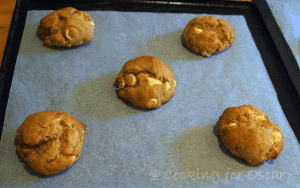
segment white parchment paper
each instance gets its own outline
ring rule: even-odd
[[[213,15],[226,20],[236,29],[236,42],[228,49],[205,59],[185,48],[182,42],[183,29],[191,19],[202,14],[148,13],[101,11],[87,11],[94,20],[96,28],[93,40],[89,43],[79,47],[67,49],[44,46],[36,32],[40,19],[53,11],[29,11],[13,78],[0,147],[0,187],[10,186],[49,187],[53,186],[68,187],[185,187],[255,187],[262,186],[266,187],[293,186],[299,183],[300,170],[299,153],[299,144],[281,109],[275,92],[243,16],[235,16]],[[16,153],[16,130],[29,114],[51,109],[63,111],[71,114],[86,125],[85,142],[80,159],[71,167],[53,176],[41,176],[29,169]],[[279,125],[285,138],[285,145],[277,160],[269,160],[260,165],[251,166],[229,153],[224,147],[218,135],[217,124],[218,118],[227,107],[251,104],[263,110],[269,117],[272,122]],[[155,110],[142,110],[117,97],[115,78],[126,61],[142,55],[151,55],[160,58],[173,69],[177,80],[176,94],[170,101]]]

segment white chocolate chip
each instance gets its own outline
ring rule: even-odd
[[[73,161],[76,159],[76,156],[69,156],[69,159]]]
[[[161,84],[163,83],[159,80],[154,78],[149,77],[147,78],[149,82],[150,87],[151,86],[152,86],[156,84]]]
[[[195,32],[197,33],[201,33],[202,31],[203,30],[199,28],[195,28]]]
[[[53,122],[57,127],[58,129],[62,129],[62,127],[60,123],[60,122],[62,118],[56,118]]]
[[[78,38],[79,34],[80,34],[78,30],[76,30],[78,29],[72,26],[71,26],[69,27],[64,31],[64,35],[66,39],[71,40],[73,38]]]
[[[277,131],[273,131],[275,132],[272,132],[272,144],[274,142],[275,143],[279,142],[281,138],[281,133]]]
[[[149,76],[143,73],[141,73],[137,76],[138,82],[139,80],[139,85],[143,85],[152,86],[156,84],[162,84],[162,83],[159,79],[148,77]]]
[[[65,31],[65,35],[67,39],[71,39],[70,35],[69,34],[69,29],[66,29]]]
[[[148,108],[152,108],[157,105],[157,100],[155,99],[150,99],[145,102],[145,106]]]
[[[136,83],[136,79],[134,75],[130,74],[129,74],[125,76],[124,79],[126,84],[130,86],[132,86]]]
[[[265,116],[263,115],[259,115],[254,118],[257,120],[265,120]]]
[[[165,82],[165,84],[167,88],[168,91],[171,87],[172,84],[175,88],[176,86],[176,82],[177,81],[173,80],[169,83],[170,82]],[[170,85],[170,83],[171,83],[171,84]]]
[[[61,121],[62,118],[60,117],[61,118],[57,118],[53,121],[57,122]]]
[[[125,87],[125,83],[123,79],[122,78],[119,80],[119,84],[118,85],[120,89],[123,89]]]
[[[230,127],[237,126],[237,124],[235,123],[230,123],[229,125]]]
[[[168,91],[170,87],[171,87],[169,83],[170,82],[166,82],[165,84]]]
[[[93,21],[90,21],[91,25],[95,26],[93,25],[95,25]]]

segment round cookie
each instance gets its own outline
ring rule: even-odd
[[[19,145],[17,145],[17,151],[19,155],[33,171],[45,175],[51,175],[61,171],[69,167],[77,161],[81,153],[84,141],[85,125],[81,123],[69,114],[63,112],[50,110],[52,111],[42,111],[28,116],[17,131],[17,136],[19,139]]]
[[[125,63],[122,69],[117,76],[116,82],[120,90],[118,96],[127,100],[131,102],[133,105],[148,109],[151,108],[159,108],[161,104],[167,102],[173,97],[175,93],[175,89],[176,85],[175,76],[171,68],[165,63],[156,57],[150,56],[143,56],[130,60]]]
[[[197,17],[189,21],[187,25],[184,30],[184,42],[186,46],[194,52],[199,53],[203,56],[209,57],[211,54],[219,52],[224,50],[233,44],[235,40],[235,31],[233,27],[226,21],[222,19],[216,17],[208,16],[210,17],[205,16],[201,17]]]
[[[67,7],[55,11],[51,13],[45,17],[41,19],[40,24],[38,27],[38,31],[41,35],[41,37],[47,46],[54,46],[67,47],[78,46],[85,43],[89,42],[93,38],[95,26],[94,28],[94,22],[88,14],[71,7]]]
[[[284,145],[284,138],[282,134],[278,125],[271,123],[268,116],[263,112],[259,109],[253,106],[249,105],[243,105],[243,106],[227,108],[223,113],[219,119],[218,125],[221,138],[226,148],[233,154],[238,157],[243,158],[247,162],[252,165],[260,163],[268,159],[276,159],[278,155],[282,150]]]

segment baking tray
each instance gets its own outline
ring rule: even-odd
[[[182,13],[202,14],[233,15],[240,15],[244,17],[268,73],[276,92],[279,103],[286,117],[298,140],[300,139],[300,133],[299,126],[300,120],[299,116],[300,112],[300,100],[299,96],[300,86],[300,73],[295,59],[292,54],[265,1],[254,1],[254,3],[244,2],[216,1],[116,1],[112,2],[108,1],[66,1],[62,2],[56,1],[24,1],[18,0],[16,5],[1,68],[0,96],[1,102],[0,121],[1,131],[6,113],[6,108],[9,98],[9,93],[14,73],[14,69],[21,41],[26,19],[27,11],[34,10],[53,10],[68,6],[72,6],[83,11],[94,10],[109,11],[132,12]]]
[[[297,63],[278,26],[266,2],[265,1],[241,2],[215,1],[112,1],[85,1],[84,3],[81,1],[33,1],[17,0],[14,12],[3,58],[0,75],[0,98],[1,102],[0,113],[0,136],[1,136],[7,103],[16,60],[26,19],[26,14],[28,10],[53,10],[68,6],[72,6],[79,9],[86,10],[109,10],[122,11],[145,12],[203,13],[208,13],[230,15],[243,15],[246,19],[248,25],[258,49],[262,57],[270,77],[277,93],[278,99],[285,114],[299,141],[300,137],[300,112],[300,73],[297,67]]]

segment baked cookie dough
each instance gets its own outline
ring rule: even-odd
[[[94,28],[94,22],[88,14],[71,7],[67,7],[55,11],[51,13],[45,17],[41,19],[40,24],[38,27],[38,31],[41,35],[41,37],[47,46],[54,46],[67,47],[78,46],[85,43],[89,42],[93,38],[95,26]]]
[[[221,138],[226,148],[233,154],[238,157],[243,158],[247,162],[252,165],[260,163],[268,159],[276,159],[278,155],[282,150],[284,145],[284,138],[282,134],[278,125],[271,123],[268,116],[263,112],[259,109],[253,106],[249,105],[243,105],[243,106],[227,108],[223,113],[219,119],[218,125]]]
[[[52,111],[42,111],[28,116],[18,129],[17,132],[17,136],[19,139],[19,145],[17,145],[17,152],[19,155],[33,171],[45,175],[51,175],[61,171],[69,167],[77,161],[81,153],[84,141],[85,125],[81,123],[69,114],[63,112],[50,110]]]
[[[202,55],[202,56],[209,57],[211,54],[219,52],[224,50],[233,44],[235,40],[235,31],[233,27],[226,21],[222,19],[216,17],[208,16],[201,17],[197,17],[189,21],[187,25],[184,30],[184,42],[187,47],[193,51]]]
[[[125,63],[122,69],[117,76],[116,82],[120,90],[118,96],[125,99],[129,101],[134,105],[143,108],[147,109],[154,108],[159,108],[161,104],[167,102],[173,97],[175,93],[175,89],[176,85],[175,76],[171,68],[165,63],[156,57],[150,56],[142,56],[131,60]]]

